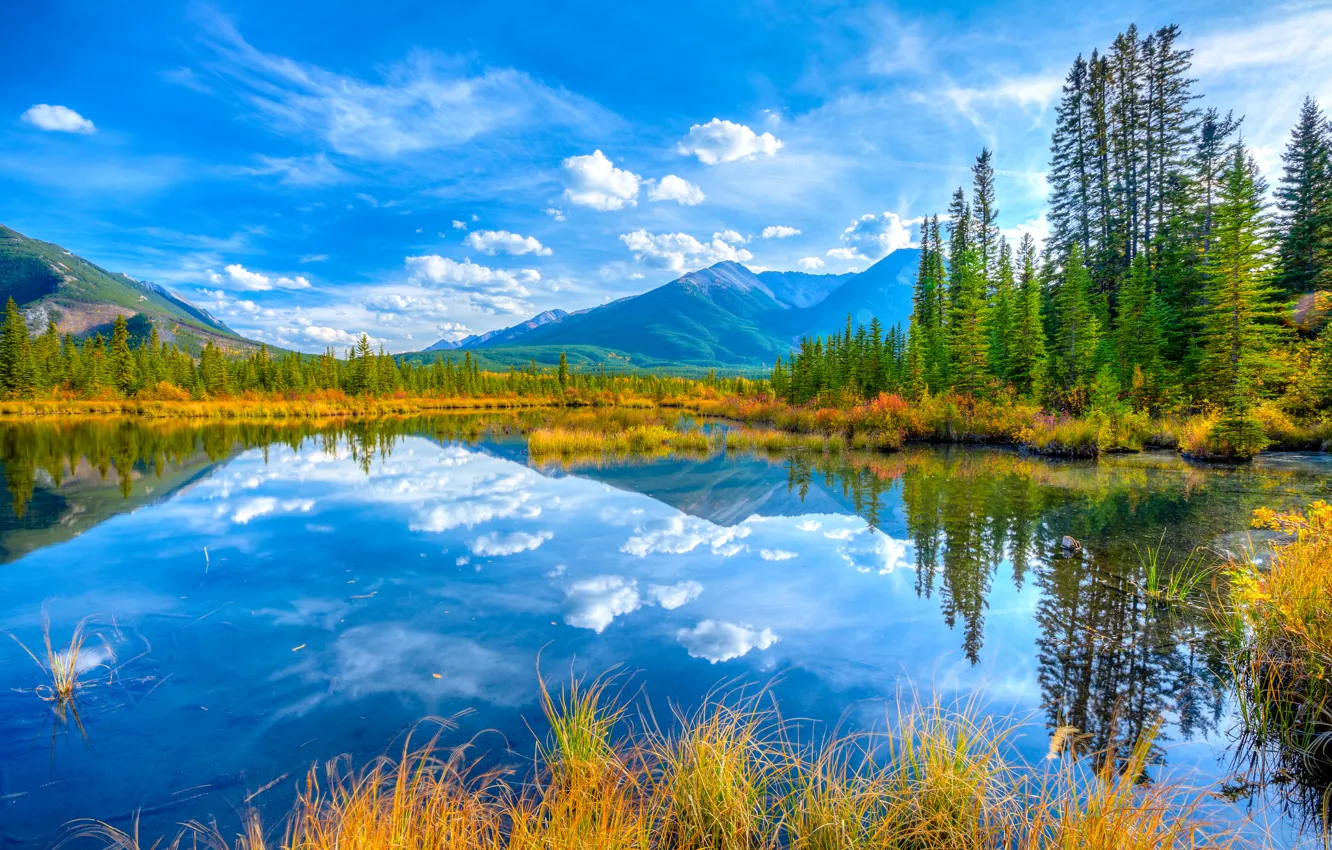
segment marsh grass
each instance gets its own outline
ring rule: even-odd
[[[1170,551],[1163,551],[1159,545],[1155,547],[1148,546],[1138,551],[1143,578],[1138,585],[1143,596],[1152,601],[1174,605],[1183,605],[1195,596],[1200,587],[1216,574],[1216,569],[1208,563],[1206,555],[1197,549],[1192,552],[1181,562],[1170,565]]]
[[[93,681],[92,674],[99,670],[114,672],[107,662],[114,659],[114,653],[102,638],[106,661],[100,661],[86,649],[91,636],[87,630],[89,618],[82,619],[75,626],[69,644],[58,651],[52,641],[49,613],[42,611],[43,653],[42,658],[11,633],[11,637],[33,661],[42,673],[43,679],[33,690],[39,698],[52,704],[57,719],[63,722],[70,716],[80,725],[77,702],[79,692]]]
[[[1326,838],[1332,807],[1332,506],[1320,499],[1301,512],[1279,513],[1263,508],[1255,513],[1255,526],[1280,532],[1285,538],[1268,544],[1262,558],[1253,553],[1232,563],[1230,605],[1219,612],[1217,619],[1225,628],[1235,649],[1233,660],[1243,732],[1241,753],[1247,754],[1249,772],[1259,784],[1275,778],[1290,780],[1286,796],[1320,819]]]
[[[278,832],[266,831],[252,813],[243,819],[241,834],[229,842],[215,827],[191,822],[175,840],[152,847],[221,850],[795,850],[1102,850],[1236,846],[1235,837],[1208,836],[1191,798],[1176,785],[1144,783],[1152,738],[1139,741],[1125,760],[1106,759],[1090,770],[1085,759],[1069,756],[1052,769],[1032,767],[1011,754],[1012,721],[990,719],[971,706],[949,709],[935,705],[907,707],[887,732],[826,735],[801,744],[799,731],[807,727],[782,720],[767,690],[713,694],[693,713],[676,712],[671,730],[630,723],[624,702],[610,698],[615,676],[573,681],[556,694],[541,686],[541,704],[551,728],[537,747],[529,779],[516,784],[504,773],[470,771],[470,745],[442,750],[438,736],[454,727],[446,720],[426,745],[414,748],[409,737],[397,759],[380,758],[358,772],[345,757],[311,771],[297,789],[297,804]],[[92,839],[113,850],[146,850],[138,834],[87,821],[71,823],[65,839]]]
[[[625,427],[576,427],[554,426],[533,429],[528,436],[529,453],[535,458],[617,455],[626,454],[662,454],[673,452],[705,454],[711,452],[717,444],[718,439],[699,429],[677,429],[661,424],[638,424]]]

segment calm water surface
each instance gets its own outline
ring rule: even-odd
[[[786,716],[881,727],[896,697],[914,691],[980,700],[987,710],[1026,719],[1017,745],[1038,761],[1055,725],[1076,725],[1094,751],[1131,738],[1163,717],[1156,771],[1212,787],[1231,778],[1233,718],[1224,664],[1204,618],[1142,601],[1139,549],[1159,544],[1181,555],[1198,545],[1228,551],[1245,544],[1253,507],[1291,508],[1332,494],[1332,466],[1323,455],[1263,457],[1250,468],[1194,467],[1167,453],[1115,456],[1096,462],[1049,462],[998,450],[918,447],[892,456],[726,455],[559,464],[533,462],[514,422],[439,418],[338,428],[100,423],[0,425],[0,460],[9,496],[0,507],[0,628],[39,648],[44,607],[62,644],[80,618],[93,617],[92,661],[117,659],[115,682],[86,690],[76,725],[59,723],[33,692],[39,672],[15,642],[0,642],[0,846],[47,847],[68,819],[93,816],[123,827],[141,809],[144,835],[172,834],[178,821],[214,815],[227,826],[251,793],[287,776],[253,801],[275,821],[290,803],[292,783],[311,763],[349,752],[363,760],[401,744],[401,734],[423,716],[463,713],[454,741],[491,729],[481,740],[500,759],[528,753],[539,724],[538,671],[556,681],[621,665],[659,716],[672,704],[690,706],[724,682],[774,682]],[[1222,817],[1254,817],[1286,845],[1297,843],[1294,821],[1274,806],[1217,804]],[[1083,542],[1083,554],[1067,558],[1059,546],[1064,534]]]

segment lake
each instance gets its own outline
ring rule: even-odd
[[[1212,788],[1234,778],[1234,710],[1223,655],[1201,611],[1145,601],[1138,589],[1145,549],[1158,546],[1179,561],[1196,546],[1235,552],[1249,541],[1249,517],[1256,506],[1290,509],[1332,495],[1332,464],[1325,455],[1271,455],[1245,467],[1200,466],[1165,452],[1107,456],[1098,461],[1049,461],[999,449],[916,446],[892,455],[801,453],[533,461],[523,436],[524,418],[473,416],[313,425],[77,421],[0,423],[0,456],[8,497],[0,496],[0,627],[37,651],[45,612],[60,647],[88,616],[90,661],[114,666],[114,678],[84,691],[76,719],[60,722],[34,692],[40,672],[16,641],[0,642],[0,846],[46,847],[71,818],[95,817],[125,828],[141,809],[144,836],[170,835],[180,821],[212,815],[228,826],[251,794],[273,824],[290,803],[293,784],[312,764],[349,752],[360,762],[402,746],[403,734],[424,716],[458,716],[448,743],[475,737],[484,758],[522,760],[542,730],[537,680],[622,670],[626,693],[662,718],[720,688],[771,684],[786,716],[848,726],[882,726],[897,699],[977,700],[987,712],[1020,718],[1019,748],[1039,762],[1055,726],[1076,725],[1092,752],[1132,739],[1161,719],[1156,773]],[[1252,797],[1216,807],[1220,817],[1254,817],[1281,844],[1294,845],[1300,814]],[[1063,549],[1066,534],[1082,543],[1080,553]]]

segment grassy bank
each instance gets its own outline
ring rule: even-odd
[[[1261,774],[1281,774],[1296,781],[1296,791],[1327,822],[1332,811],[1332,505],[1318,500],[1303,513],[1277,513],[1264,509],[1256,513],[1255,525],[1284,535],[1234,566],[1230,607],[1224,612],[1237,650],[1235,664],[1245,737]]]
[[[1219,415],[1209,412],[1178,418],[1153,419],[1131,411],[1090,412],[1082,416],[1045,413],[1038,405],[1020,401],[993,401],[955,394],[924,396],[910,403],[898,395],[883,394],[871,400],[844,407],[795,406],[767,399],[729,397],[699,401],[689,405],[700,413],[799,434],[816,434],[844,439],[851,446],[891,450],[911,441],[1011,445],[1044,455],[1093,458],[1103,452],[1139,451],[1145,448],[1178,449],[1188,456],[1203,459],[1246,459],[1253,455],[1240,452],[1226,442]],[[1254,412],[1266,435],[1266,447],[1290,450],[1322,450],[1332,438],[1332,426],[1322,422],[1297,425],[1277,409],[1265,405]]]
[[[890,719],[892,731],[880,734],[817,735],[784,722],[764,693],[716,698],[662,730],[648,718],[641,724],[608,696],[608,681],[600,680],[541,695],[551,732],[536,744],[531,772],[521,776],[472,770],[467,749],[442,749],[437,738],[418,750],[408,743],[396,760],[382,759],[355,773],[344,759],[311,771],[299,786],[295,807],[281,827],[268,829],[251,814],[235,842],[204,826],[188,826],[179,846],[297,850],[508,850],[583,848],[671,848],[675,850],[851,850],[858,847],[886,850],[1000,850],[1122,850],[1236,846],[1238,840],[1207,828],[1188,789],[1164,783],[1143,783],[1148,741],[1098,771],[1068,753],[1077,730],[1060,729],[1052,737],[1049,759],[1032,766],[1011,755],[1010,728],[971,711],[919,706]],[[71,837],[118,850],[147,850],[137,836],[100,823],[71,824]]]

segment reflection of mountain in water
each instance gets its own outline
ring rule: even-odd
[[[822,477],[810,486],[792,486],[792,468],[785,459],[771,463],[756,462],[752,457],[742,459],[718,455],[706,459],[664,458],[636,464],[574,466],[573,473],[624,490],[643,494],[687,514],[723,526],[735,525],[751,516],[795,516],[812,513],[855,513],[853,502],[834,484],[825,487]]]
[[[39,469],[33,476],[31,493],[24,504],[13,498],[0,500],[0,564],[11,562],[37,549],[62,543],[111,518],[169,498],[213,470],[217,464],[201,451],[178,464],[170,464],[159,473],[141,464],[131,469],[128,485],[116,471],[106,475],[83,459],[76,460],[74,470],[57,481],[46,469]],[[0,465],[0,477],[9,485],[13,462]]]

